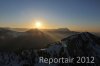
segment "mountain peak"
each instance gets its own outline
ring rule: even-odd
[[[69,40],[75,40],[73,39],[78,40],[84,40],[82,41],[90,40],[94,40],[98,39],[98,37],[88,32],[81,32],[83,33],[79,33],[68,37],[61,40],[62,41],[64,41],[68,39]]]
[[[59,30],[64,31],[71,31],[67,28],[60,28],[56,30],[58,30],[61,31]]]
[[[40,30],[36,29],[31,29],[25,32],[29,33],[40,32]]]

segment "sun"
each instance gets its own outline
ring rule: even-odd
[[[38,21],[36,21],[35,25],[37,29],[41,29],[42,27],[42,22]]]

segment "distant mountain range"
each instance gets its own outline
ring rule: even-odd
[[[1,50],[0,55],[0,66],[72,66],[76,65],[87,66],[100,66],[100,37],[98,37],[88,32],[84,32],[82,33],[77,33],[65,38],[64,38],[60,41],[49,44],[48,45],[47,47],[40,49],[35,49],[33,48],[25,50],[21,49],[21,48],[16,51],[4,51],[2,52]],[[81,63],[77,64],[75,63],[77,59],[75,59],[73,63],[70,64],[66,63],[68,64],[60,63],[55,63],[57,64],[53,63],[50,64],[46,63],[47,64],[43,63],[39,63],[39,57],[55,58],[65,57],[63,58],[70,57],[74,57],[72,58],[81,57],[87,57],[85,58],[90,57],[91,59],[90,58],[91,62],[95,62],[93,63],[83,63],[85,64]],[[28,37],[31,37],[33,39],[31,36],[33,35],[29,36],[29,35],[34,33],[35,31],[38,36],[37,30],[30,30],[26,32],[25,33],[25,34],[29,33]],[[23,39],[26,37],[19,39],[18,42],[21,42],[19,41]],[[28,40],[24,40],[22,41],[26,41]],[[92,58],[91,57],[94,57],[94,59]],[[40,42],[40,40],[37,41]],[[4,34],[3,32],[2,34]],[[41,39],[42,41],[42,38]]]
[[[33,29],[28,29],[30,30],[19,32],[21,31],[15,31],[10,28],[0,28],[0,49],[6,49],[4,50],[8,49],[7,50],[9,49],[13,50],[11,49],[26,48],[33,48],[38,49],[46,47],[48,43],[49,44],[55,42],[59,40],[60,40],[66,36],[74,34],[78,33],[76,32],[71,32],[70,30],[63,28],[65,29],[61,28],[63,29],[54,29],[50,30],[52,29],[47,30],[43,30]]]
[[[0,29],[5,29],[15,31],[20,32],[24,32],[30,30],[30,28],[14,28],[4,27],[0,27]],[[41,29],[41,30],[54,31],[71,31],[67,28],[60,28],[56,29]],[[33,29],[35,29],[34,27]]]
[[[18,48],[42,48],[43,47],[50,42],[54,42],[54,40],[50,37],[42,32],[36,29],[32,30],[29,30],[25,32],[19,32],[6,29],[0,29],[0,47],[5,49],[8,48],[12,49],[15,48],[13,49]]]

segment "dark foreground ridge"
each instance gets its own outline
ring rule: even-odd
[[[77,65],[86,66],[100,66],[99,62],[100,64],[100,37],[98,37],[92,34],[87,32],[83,32],[83,33],[76,34],[63,39],[59,42],[57,42],[48,46],[49,47],[38,50],[33,49],[23,50],[20,49],[16,52],[0,52],[0,66],[72,66]],[[72,62],[74,63],[67,64],[69,63],[50,63],[52,64],[46,63],[39,63],[39,57],[50,58],[58,58],[65,57],[63,58],[71,57],[76,59]],[[91,62],[90,63],[86,63],[87,61],[87,59],[85,63],[84,64],[82,60],[82,65],[81,63],[77,64],[76,65],[77,58],[78,57],[89,57]],[[93,58],[94,56],[94,60]]]

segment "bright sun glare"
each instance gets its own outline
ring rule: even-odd
[[[36,21],[35,26],[37,27],[35,28],[41,29],[42,23],[40,21]]]

